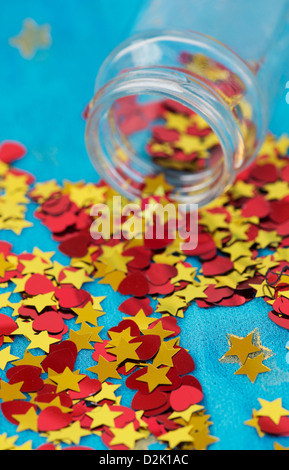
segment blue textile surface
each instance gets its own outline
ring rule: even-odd
[[[40,183],[49,179],[95,182],[98,178],[88,158],[84,143],[84,123],[81,113],[92,95],[97,71],[104,58],[128,33],[129,27],[139,7],[139,2],[132,0],[121,2],[114,0],[51,0],[47,2],[39,0],[0,0],[0,141],[9,139],[21,141],[28,148],[28,154],[17,166],[32,173]],[[289,447],[289,438],[259,437],[254,429],[243,424],[250,419],[253,408],[259,408],[258,397],[270,401],[281,397],[284,408],[289,409],[289,365],[286,359],[286,344],[289,339],[288,332],[278,327],[268,319],[269,306],[260,298],[241,307],[231,308],[200,309],[194,304],[187,311],[184,319],[178,320],[181,327],[181,345],[189,350],[196,364],[196,375],[204,389],[204,405],[212,420],[211,434],[220,440],[209,448],[216,450],[272,449],[275,441]],[[276,354],[265,362],[273,371],[260,375],[253,385],[246,376],[233,375],[238,365],[222,364],[218,361],[228,349],[226,333],[245,336],[255,328],[259,329],[263,345],[271,349]],[[20,32],[24,18],[32,18],[40,25],[47,23],[51,25],[52,43],[50,49],[39,51],[32,60],[26,60],[9,43],[9,39]],[[21,236],[6,233],[0,234],[0,238],[13,242],[14,252],[32,251],[36,245],[44,251],[55,251],[55,259],[65,264],[70,261],[57,251],[57,245],[51,238],[50,232],[33,217],[35,206],[30,203],[28,217],[35,226],[24,230]],[[96,295],[108,295],[102,305],[108,314],[98,320],[106,328],[116,324],[123,317],[117,309],[123,298],[108,286],[99,285],[95,282],[87,288]],[[285,99],[286,70],[284,76],[284,94],[278,98],[276,111],[270,129],[279,136],[288,130],[289,107]],[[32,439],[34,449],[45,440],[29,431],[20,433],[17,445]],[[0,434],[17,435],[16,427],[0,417]],[[97,436],[82,438],[81,444],[104,450],[103,444]],[[93,365],[85,351],[80,351],[77,367],[82,371]],[[133,395],[122,386],[123,404],[129,404]],[[11,353],[17,355],[17,344],[12,345]],[[1,371],[1,377],[5,378],[5,371]]]

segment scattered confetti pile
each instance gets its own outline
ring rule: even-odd
[[[3,373],[0,383],[1,412],[4,419],[15,425],[15,437],[2,434],[0,441],[1,449],[33,448],[32,441],[17,447],[17,434],[29,430],[41,435],[45,441],[40,449],[85,448],[82,438],[97,435],[108,449],[140,449],[156,442],[168,449],[206,449],[218,439],[210,434],[211,419],[202,403],[205,399],[201,383],[194,375],[195,365],[189,351],[182,347],[181,329],[178,321],[194,301],[199,308],[241,306],[259,296],[272,307],[269,317],[278,327],[289,328],[287,307],[289,287],[289,160],[287,155],[289,140],[286,136],[277,139],[268,135],[257,160],[241,175],[227,193],[199,211],[198,244],[193,250],[182,249],[181,239],[168,237],[166,229],[164,238],[92,238],[90,230],[97,217],[90,214],[94,204],[106,204],[109,208],[116,193],[103,180],[96,184],[81,182],[60,184],[56,181],[36,182],[32,176],[15,168],[12,163],[25,155],[25,147],[15,142],[5,142],[0,145],[0,214],[1,228],[21,234],[22,229],[31,225],[25,218],[26,206],[30,200],[38,205],[34,215],[51,233],[61,252],[69,257],[70,262],[66,267],[54,259],[54,254],[35,247],[32,253],[14,253],[12,244],[4,241],[0,242],[0,334],[1,338],[0,367]],[[186,117],[180,109],[171,109],[166,102],[163,126],[153,130],[153,136],[148,146],[155,158],[168,160],[164,150],[172,149],[172,140],[179,159],[190,165],[202,165],[207,150],[216,146],[211,133],[196,116]],[[240,364],[235,374],[247,375],[253,384],[261,373],[271,371],[263,362],[274,353],[262,345],[257,329],[242,338],[230,333],[228,337],[229,349],[220,361]],[[253,424],[259,432],[287,436],[287,414],[277,401],[272,409],[262,400],[262,410],[254,413],[249,425]],[[147,202],[164,205],[170,202],[171,186],[160,176],[147,176],[140,205],[143,212]],[[88,290],[91,283],[109,286],[124,297],[118,309],[125,316],[115,325],[113,312],[105,312],[101,304],[105,297],[92,295]],[[188,128],[200,146],[200,153],[192,157],[183,134]],[[89,353],[92,365],[83,373],[75,367],[81,350]],[[133,395],[130,405],[124,404],[118,392],[124,385]],[[98,322],[104,315],[109,317],[110,327],[105,329]],[[122,217],[119,225],[125,230],[127,218]]]

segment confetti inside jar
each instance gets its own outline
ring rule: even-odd
[[[164,173],[166,180],[172,187],[171,197],[178,202],[205,205],[223,193],[235,180],[236,175],[254,159],[265,137],[268,125],[269,113],[281,70],[287,59],[289,38],[284,24],[286,1],[276,0],[273,8],[260,0],[252,2],[245,0],[216,2],[212,0],[199,1],[195,0],[150,0],[141,11],[132,30],[132,37],[115,49],[103,63],[96,81],[95,94],[85,113],[87,122],[86,135],[87,150],[98,172],[111,185],[130,200],[140,197],[146,176]]]

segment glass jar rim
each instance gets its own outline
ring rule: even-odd
[[[244,152],[244,144],[238,124],[229,106],[215,90],[206,83],[178,71],[173,67],[143,66],[124,71],[108,79],[108,69],[112,67],[141,42],[146,41],[150,44],[160,41],[176,41],[186,44],[202,44],[202,51],[212,47],[217,48],[217,53],[227,61],[234,60],[235,67],[256,96],[256,101],[260,100],[258,87],[255,82],[255,76],[246,63],[228,48],[217,41],[200,33],[190,32],[185,37],[183,31],[163,31],[161,32],[149,32],[137,34],[120,45],[110,54],[100,69],[96,83],[96,93],[90,104],[86,130],[86,144],[88,153],[97,172],[105,179],[120,193],[129,199],[134,199],[140,197],[140,191],[133,185],[128,185],[129,177],[138,182],[139,175],[133,173],[130,168],[123,166],[119,168],[115,163],[115,159],[110,160],[111,153],[116,151],[112,144],[114,136],[100,136],[100,124],[103,119],[109,119],[109,111],[118,99],[134,95],[141,95],[150,94],[179,102],[201,116],[206,121],[218,138],[223,152],[223,166],[220,172],[209,175],[184,175],[175,182],[171,171],[169,177],[176,188],[173,198],[181,202],[190,202],[202,205],[207,204],[223,193],[235,178],[236,170],[242,162],[242,156]],[[265,126],[262,121],[264,112],[260,111],[259,133],[264,133]],[[153,164],[149,168],[153,174],[156,170]],[[132,159],[137,159],[137,155],[131,155]],[[110,138],[109,149],[106,140]]]

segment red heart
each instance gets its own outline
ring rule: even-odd
[[[212,260],[204,262],[202,266],[204,276],[215,276],[223,274],[228,272],[234,268],[234,264],[229,257],[220,256],[218,255]]]
[[[26,414],[29,410],[29,409],[33,407],[36,411],[37,410],[37,406],[29,402],[21,400],[14,400],[10,401],[4,402],[1,405],[1,410],[3,414],[4,417],[10,422],[17,425],[19,424],[17,420],[13,417],[13,415],[22,414]]]
[[[127,378],[125,383],[128,388],[134,390],[138,390],[140,393],[145,394],[149,394],[149,391],[148,384],[137,379],[143,375],[147,372],[147,368],[145,366],[144,368],[137,370],[134,372]]]
[[[136,417],[134,410],[130,408],[123,406],[122,406],[113,405],[109,407],[111,411],[123,412],[122,413],[122,414],[116,418],[115,419],[114,424],[115,422],[115,427],[120,428],[122,428],[127,424],[134,421]]]
[[[139,298],[131,297],[126,300],[119,306],[118,310],[128,315],[134,316],[141,310],[143,310],[146,316],[149,316],[153,313],[153,309],[150,305],[150,299],[148,298]]]
[[[47,372],[49,368],[57,373],[61,373],[68,367],[73,370],[77,355],[77,349],[76,344],[69,340],[67,340],[60,343],[52,344],[50,347],[50,351],[46,358],[42,362],[42,366],[45,372]]]
[[[173,266],[166,264],[156,263],[151,265],[149,269],[146,272],[146,276],[151,283],[157,285],[161,285],[166,284],[169,280],[170,279],[176,276],[178,272],[175,266]]]
[[[272,163],[268,163],[263,165],[260,165],[254,164],[250,172],[250,176],[259,181],[266,183],[271,183],[276,181],[278,177],[277,167],[273,164]]]
[[[74,287],[68,287],[64,286],[59,288],[55,291],[55,295],[59,302],[59,305],[61,308],[68,309],[80,307],[81,305],[85,304],[91,300],[91,295],[83,289],[78,289]]]
[[[4,141],[0,146],[0,161],[10,164],[11,163],[22,158],[26,153],[26,149],[21,143],[13,141]]]
[[[43,294],[55,291],[55,287],[51,280],[46,277],[46,276],[39,274],[32,274],[29,278],[25,284],[25,291],[28,295],[35,296],[33,295]]]
[[[86,398],[97,393],[101,390],[101,382],[97,379],[93,379],[87,376],[79,382],[79,392],[69,390],[69,395],[73,400],[75,399],[79,399]]]
[[[135,258],[127,263],[127,266],[129,270],[138,269],[143,269],[147,268],[150,264],[151,260],[151,252],[145,248],[143,247],[135,247],[124,251],[122,256],[129,256],[129,257],[133,256]]]
[[[37,331],[47,331],[48,333],[55,334],[61,333],[63,330],[65,325],[61,314],[53,310],[49,310],[37,316],[33,322],[33,329]]]
[[[111,339],[110,332],[118,332],[120,333],[125,330],[129,328],[130,328],[130,335],[133,337],[138,336],[140,335],[140,331],[138,326],[135,321],[128,319],[126,319],[122,321],[115,327],[113,327],[108,330],[108,335]]]
[[[141,343],[139,347],[137,348],[136,352],[140,360],[145,361],[150,359],[153,358],[158,351],[161,343],[160,337],[156,335],[143,335],[137,337],[130,341],[130,343]]]
[[[43,387],[43,381],[40,377],[41,373],[42,373],[42,369],[36,366],[28,365],[22,365],[18,366],[15,366],[7,370],[6,376],[9,381],[9,384],[13,384],[17,383],[22,382],[21,391],[29,393],[35,392],[39,390]]]
[[[17,325],[15,321],[7,315],[0,313],[0,336],[8,336],[14,331],[17,329]]]
[[[263,416],[258,418],[258,423],[262,431],[267,434],[285,436],[289,436],[289,418],[286,416],[282,416],[277,426],[270,418],[266,416]]]
[[[278,317],[280,316],[273,311],[270,311],[268,315],[271,321],[272,321],[276,324],[282,328],[287,329],[289,330],[289,317],[286,316],[282,317]]]
[[[193,360],[189,353],[183,348],[181,347],[177,353],[172,357],[173,364],[176,369],[178,374],[181,375],[187,374],[195,370],[195,365]],[[179,348],[178,346],[177,349]]]
[[[148,410],[157,409],[165,405],[168,401],[168,396],[166,393],[158,391],[159,390],[154,390],[154,391],[148,394],[142,394],[141,392],[137,392],[134,397],[131,404],[132,408],[136,410]]]
[[[121,282],[118,288],[119,293],[123,294],[124,295],[132,295],[136,297],[143,297],[148,293],[149,289],[149,285],[145,277],[142,273],[136,272],[137,273],[128,274]]]
[[[77,235],[67,240],[62,242],[59,246],[59,250],[64,254],[72,258],[73,257],[83,257],[87,254],[89,242],[89,238],[87,236]],[[64,225],[68,226],[68,221],[64,221]],[[77,222],[77,218],[75,215],[75,222]],[[72,219],[74,215],[73,213],[72,217]]]
[[[59,397],[61,405],[68,408],[72,408],[73,402],[72,404],[72,400],[66,392],[55,393],[56,389],[56,387],[54,392],[52,392],[42,393],[42,390],[38,393],[36,399],[35,397],[35,402],[40,403],[49,403],[55,399],[57,397]]]
[[[161,322],[163,330],[169,331],[172,333],[166,337],[170,338],[179,334],[181,330],[178,324],[177,325],[177,320],[176,318],[171,316],[166,316],[168,317],[163,317],[150,324],[149,329],[150,329],[154,327],[160,322]]]
[[[268,201],[266,200],[264,196],[257,196],[251,199],[250,199],[246,202],[242,208],[242,216],[247,217],[255,216],[261,218],[263,218],[269,215],[270,210],[270,206]]]
[[[186,376],[186,381],[183,377],[183,384],[177,389],[171,392],[170,399],[170,404],[174,411],[183,411],[187,409],[191,405],[199,403],[203,398],[203,394],[202,389],[198,381],[194,377],[190,376]]]
[[[72,421],[72,416],[68,413],[63,413],[58,407],[54,406],[50,406],[41,411],[38,418],[38,428],[39,432],[44,432],[58,430],[68,426]]]

